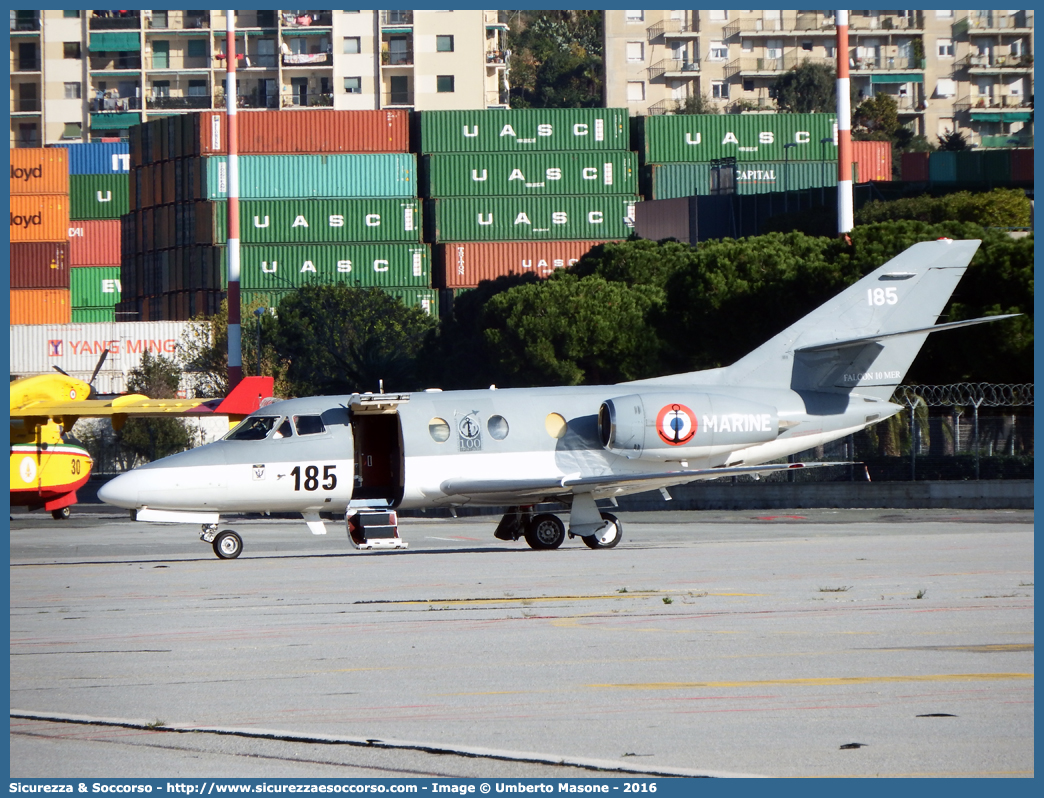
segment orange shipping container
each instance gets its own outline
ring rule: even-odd
[[[64,324],[71,322],[71,298],[69,289],[49,289],[47,290],[10,290],[11,324]]]
[[[449,243],[437,245],[437,259],[433,283],[435,288],[460,288],[475,287],[483,280],[492,280],[504,275],[533,273],[540,277],[546,277],[556,269],[566,267],[576,262],[593,247],[603,242],[585,241],[503,242]]]
[[[119,265],[121,261],[121,220],[92,220],[72,222],[68,230],[70,266],[100,266]]]
[[[10,150],[11,165],[10,194],[69,194],[69,178],[68,151],[64,148],[16,148]]]
[[[873,181],[892,181],[892,153],[891,142],[885,141],[852,141],[853,160],[857,167],[856,182],[861,183]]]
[[[403,110],[359,111],[297,110],[293,111],[247,111],[237,114],[239,137],[239,154],[247,154],[407,152],[409,148],[408,112]],[[183,155],[227,154],[227,124],[224,112],[204,112],[193,117],[191,123],[194,127],[194,152]]]
[[[63,241],[67,239],[69,224],[69,194],[29,195],[21,195],[15,194],[10,197],[10,241]]]

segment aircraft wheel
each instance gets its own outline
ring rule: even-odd
[[[526,541],[531,548],[540,550],[555,549],[561,545],[565,538],[565,525],[558,517],[552,514],[541,514],[534,517],[524,532]]]
[[[71,510],[69,506],[51,511],[51,515],[54,520],[67,520],[71,514]]]
[[[233,531],[226,530],[219,533],[215,538],[213,542],[213,548],[216,555],[222,559],[232,559],[236,558],[241,554],[243,546],[241,537]]]
[[[610,522],[610,526],[602,533],[600,537],[596,535],[585,536],[581,539],[590,549],[607,549],[616,547],[622,538],[622,523],[612,514],[603,512],[601,514],[602,518]]]

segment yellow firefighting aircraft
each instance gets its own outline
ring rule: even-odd
[[[262,398],[272,396],[273,380],[269,377],[247,377],[224,399],[151,399],[141,394],[127,394],[99,400],[90,384],[60,372],[17,379],[10,383],[10,505],[49,511],[56,520],[69,518],[71,505],[77,503],[76,491],[88,481],[93,461],[86,449],[63,441],[63,437],[81,417],[109,417],[114,428],[119,430],[128,417],[226,415],[235,422],[259,408]],[[104,359],[104,354],[95,371],[96,375]]]

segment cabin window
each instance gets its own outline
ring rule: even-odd
[[[548,434],[554,438],[560,438],[565,435],[567,428],[567,423],[563,416],[557,413],[550,413],[545,420],[545,428]]]
[[[225,436],[225,440],[260,440],[266,438],[280,417],[255,416],[246,418],[230,432]]]
[[[450,428],[448,424],[444,419],[436,417],[430,420],[428,427],[432,439],[439,443],[447,441],[450,436]]]
[[[284,438],[288,438],[292,436],[292,427],[289,419],[285,419],[279,426],[273,436],[274,439]]]
[[[313,416],[294,416],[294,423],[296,427],[297,433],[300,436],[319,434],[326,432],[325,427],[320,416],[317,415]]]
[[[487,422],[487,428],[491,437],[496,440],[503,440],[507,437],[509,430],[509,425],[505,418],[499,415],[492,415]]]

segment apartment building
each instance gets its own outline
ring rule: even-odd
[[[936,136],[956,128],[978,146],[1032,146],[1033,54],[1033,11],[877,10],[849,12],[849,61],[855,102],[886,92],[897,100],[901,123],[934,142]],[[629,108],[633,116],[671,113],[689,97],[704,95],[724,113],[772,112],[776,108],[769,89],[780,74],[804,62],[836,65],[836,30],[833,10],[610,10],[604,12],[605,64],[605,104]]]
[[[236,11],[237,106],[244,109],[284,109],[327,107],[339,109],[478,109],[507,107],[505,23],[497,10],[410,11],[410,10]],[[159,116],[225,107],[227,55],[225,10],[53,11],[11,11],[11,147],[36,147],[48,143],[125,136],[129,126]]]

